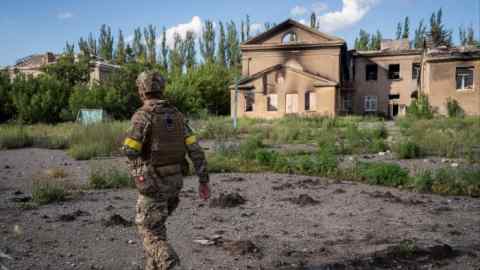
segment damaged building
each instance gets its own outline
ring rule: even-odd
[[[19,59],[14,66],[8,67],[6,69],[11,79],[15,78],[16,74],[24,74],[28,76],[36,77],[44,73],[44,68],[49,65],[56,64],[61,55],[55,54],[51,52],[48,52],[44,54],[35,54]],[[111,64],[97,57],[92,57],[92,59],[90,62],[90,84],[97,83],[106,80],[111,73],[115,70],[121,67],[120,66]],[[78,61],[78,57],[76,57],[75,61]]]
[[[405,114],[407,106],[422,92],[427,95],[433,108],[442,114],[446,114],[447,99],[455,99],[468,115],[480,115],[480,92],[478,88],[478,77],[474,76],[480,62],[480,50],[463,48],[411,49],[408,40],[383,40],[379,51],[347,51],[346,43],[343,39],[322,33],[293,20],[288,20],[273,28],[241,44],[242,56],[242,78],[237,85],[231,85],[231,112],[240,117],[278,118],[289,114],[334,116],[348,114],[369,115],[380,115],[391,118]]]

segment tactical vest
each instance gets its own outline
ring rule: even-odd
[[[150,164],[154,166],[163,166],[181,164],[184,160],[186,152],[185,145],[185,134],[184,119],[181,113],[173,107],[156,106],[152,112],[151,127],[151,141]]]

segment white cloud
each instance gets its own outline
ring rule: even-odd
[[[301,22],[299,23],[309,26],[309,22],[308,24],[307,21],[305,19],[301,19],[297,22]]]
[[[353,25],[361,20],[380,0],[342,0],[343,3],[341,11],[334,11],[326,13],[322,15],[318,18],[320,30],[327,32],[333,32]]]
[[[167,45],[169,48],[173,48],[174,42],[174,38],[176,32],[181,38],[185,38],[188,31],[195,33],[195,37],[199,37],[201,35],[203,27],[203,23],[200,17],[196,16],[194,16],[190,22],[182,24],[179,24],[166,30],[166,37]],[[162,33],[157,40],[157,43],[161,43],[162,37]]]
[[[265,31],[265,27],[264,24],[258,23],[254,23],[250,25],[250,26],[251,33],[253,36]]]
[[[305,15],[308,11],[304,6],[303,6],[298,5],[293,8],[292,8],[290,12],[291,16],[296,17],[301,17]]]
[[[328,10],[328,5],[326,3],[322,2],[316,2],[312,4],[312,9],[317,15],[324,12],[324,11]]]
[[[57,18],[61,20],[64,20],[69,19],[73,17],[73,14],[70,12],[60,12],[62,13],[57,14]]]

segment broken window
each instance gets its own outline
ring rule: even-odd
[[[291,31],[289,32],[288,32],[284,35],[282,39],[282,43],[285,44],[296,42],[298,41],[297,36],[297,34],[295,32]]]
[[[412,80],[416,80],[420,77],[421,67],[419,63],[413,63],[412,66]]]
[[[368,81],[373,80],[377,80],[378,74],[378,65],[376,64],[367,64],[366,67],[366,80]]]
[[[305,93],[305,111],[315,111],[316,105],[316,94],[313,92],[310,91]]]
[[[364,111],[367,112],[376,112],[377,110],[377,96],[365,96],[364,103]]]
[[[267,111],[278,111],[278,96],[276,94],[272,94],[267,96]]]
[[[396,80],[400,79],[400,65],[398,64],[391,64],[390,66],[389,64],[388,74],[388,78],[392,80]]]
[[[389,97],[390,100],[399,99],[400,99],[400,94],[390,94]]]
[[[342,107],[343,111],[350,112],[352,112],[353,108],[353,99],[352,95],[346,95],[342,97]]]
[[[456,89],[458,90],[462,90],[473,89],[473,84],[474,68],[472,67],[457,67],[456,72]]]
[[[250,112],[254,111],[255,99],[255,94],[252,92],[248,92],[246,93],[245,94],[245,110],[246,112]]]

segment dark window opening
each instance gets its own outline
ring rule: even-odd
[[[389,97],[390,100],[395,99],[400,99],[400,94],[390,94]]]
[[[278,104],[277,100],[277,96],[276,94],[272,94],[267,96],[267,111],[278,111],[278,107],[277,104]]]
[[[255,96],[254,93],[246,93],[245,96],[245,111],[248,112],[252,112],[254,109],[255,100]]]
[[[366,80],[368,81],[373,80],[377,80],[378,74],[378,65],[376,64],[369,64],[367,65],[366,66]]]
[[[400,65],[398,64],[391,64],[390,66],[389,64],[388,77],[388,78],[392,80],[396,80],[400,79]]]
[[[296,32],[291,31],[289,32],[288,32],[283,36],[282,41],[283,44],[293,43],[298,41]]]
[[[473,85],[474,69],[473,67],[458,67],[456,70],[456,86],[457,90],[462,90],[473,89]]]
[[[416,63],[412,64],[412,80],[417,80],[420,76],[421,71],[420,64]]]

